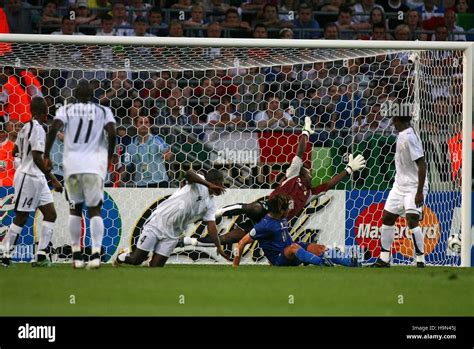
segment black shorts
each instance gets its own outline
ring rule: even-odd
[[[236,221],[235,222],[235,227],[239,228],[243,230],[248,233],[252,230],[254,226],[268,213],[268,203],[267,199],[261,199],[256,201],[261,204],[262,208],[262,210],[259,214],[253,215],[243,214],[239,215]]]

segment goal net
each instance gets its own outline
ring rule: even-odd
[[[225,40],[150,38],[112,38],[41,36],[35,42],[29,37],[1,35],[0,59],[2,116],[11,138],[30,117],[29,100],[38,93],[48,101],[51,120],[58,106],[74,102],[73,90],[79,80],[86,79],[93,85],[95,102],[111,107],[117,122],[118,144],[107,179],[103,216],[106,230],[102,250],[104,261],[111,261],[121,248],[135,248],[141,229],[155,207],[184,183],[184,172],[190,168],[203,173],[213,167],[223,172],[228,190],[216,199],[218,207],[235,203],[249,203],[265,197],[278,185],[294,155],[305,117],[311,117],[316,132],[311,136],[303,161],[312,171],[312,184],[316,186],[329,180],[344,169],[349,154],[362,154],[367,160],[367,167],[338,183],[334,189],[311,201],[302,213],[289,223],[294,241],[312,242],[339,247],[342,254],[356,254],[370,263],[379,256],[382,210],[394,179],[396,134],[391,123],[392,116],[412,116],[412,124],[422,141],[428,166],[429,192],[425,199],[421,224],[424,235],[426,262],[433,265],[470,265],[471,193],[471,159],[461,142],[463,133],[472,129],[462,118],[471,108],[465,95],[471,84],[472,61],[467,61],[468,45],[451,43],[450,50],[437,43],[408,43],[346,42],[259,40]],[[69,207],[63,194],[54,193],[58,218],[51,248],[52,259],[66,262],[71,256],[67,219]],[[170,261],[181,263],[207,263],[224,262],[213,247],[202,243],[187,246],[183,241],[174,251]],[[407,265],[414,263],[414,248],[412,235],[404,219],[399,218],[392,248],[392,263]],[[14,256],[19,261],[31,261],[42,217],[38,212],[27,224],[18,241]],[[13,216],[13,187],[4,185],[1,189],[1,240]],[[257,243],[245,249],[244,263],[267,263]],[[60,135],[53,146],[54,173],[62,177],[62,140]],[[89,218],[84,210],[82,241],[85,254],[90,254]],[[182,233],[189,237],[206,237],[207,231],[202,222],[197,222]],[[468,231],[460,237],[464,245],[462,254],[448,248],[448,237]],[[221,235],[235,228],[237,217],[225,217],[217,223]]]

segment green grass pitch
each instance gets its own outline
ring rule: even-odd
[[[267,266],[241,266],[237,271],[226,265],[168,265],[164,268],[122,267],[117,269],[105,264],[100,270],[73,270],[69,264],[57,265],[49,269],[32,268],[29,264],[17,264],[12,267],[0,269],[0,316],[63,316],[94,315],[117,316],[123,315],[158,316],[212,316],[270,315],[283,316],[405,316],[474,316],[474,268],[450,268],[430,267],[423,269],[408,267],[393,267],[389,269],[352,268],[293,267],[279,268]]]

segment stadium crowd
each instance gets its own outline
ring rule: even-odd
[[[18,128],[30,119],[29,100],[36,95],[45,96],[53,116],[57,105],[71,98],[74,85],[84,77],[95,86],[95,102],[111,107],[117,120],[119,141],[112,171],[107,180],[108,186],[158,187],[177,186],[177,174],[184,164],[215,162],[218,151],[233,145],[244,141],[246,149],[253,139],[242,136],[256,130],[291,131],[301,126],[305,116],[311,116],[319,131],[310,140],[316,146],[330,146],[336,139],[342,146],[349,141],[363,142],[376,133],[392,132],[389,121],[382,111],[385,102],[401,103],[409,98],[412,80],[409,70],[409,56],[398,54],[310,64],[280,65],[242,69],[214,69],[179,73],[163,70],[155,72],[105,71],[68,71],[3,67],[0,73],[2,126],[0,130],[2,175],[0,185],[8,186],[13,176],[12,160],[7,154]],[[0,10],[0,32],[64,35],[169,36],[311,39],[411,40],[462,41],[474,39],[474,1],[463,0],[421,1],[364,0],[350,4],[342,0],[318,1],[276,1],[256,0],[247,2],[215,0],[196,2],[190,0],[146,2],[139,0],[109,2],[105,0],[80,0],[73,2],[54,0],[7,0]],[[427,104],[426,133],[457,132],[461,113],[460,64],[444,72],[434,67],[460,59],[453,50],[442,57],[429,57],[437,62],[426,72],[433,76],[450,75],[452,82],[436,86],[427,84],[424,99]],[[220,48],[208,48],[202,53],[212,61],[223,54]],[[269,176],[254,172],[259,187],[269,182]],[[52,154],[61,157],[61,136],[60,132]],[[439,168],[442,181],[449,180],[450,168]],[[455,106],[448,121],[443,110],[448,105]],[[445,158],[434,161],[442,167],[450,163]],[[59,178],[63,172],[59,164],[54,171]],[[447,144],[439,156],[448,156]],[[242,160],[233,170],[247,164]],[[232,137],[239,134],[237,143]]]

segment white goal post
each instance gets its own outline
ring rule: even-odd
[[[462,140],[471,140],[473,116],[473,55],[474,43],[466,42],[449,42],[342,40],[306,40],[202,38],[140,37],[39,35],[13,34],[0,34],[0,43],[11,43],[13,50],[8,49],[4,53],[0,47],[0,68],[7,66],[22,68],[47,66],[48,69],[71,70],[77,68],[85,70],[106,71],[130,70],[135,72],[168,70],[175,71],[241,68],[306,64],[310,62],[323,62],[353,59],[360,57],[375,57],[381,54],[394,55],[400,52],[431,52],[458,51],[462,56],[462,122]],[[153,54],[146,53],[134,60],[127,59],[118,61],[113,60],[107,64],[99,65],[103,56],[94,58],[83,66],[81,62],[74,60],[70,61],[58,54],[57,47],[72,47],[78,50],[88,47],[101,47],[110,49],[120,47],[139,48],[168,48],[177,52],[175,57],[168,56],[161,62],[154,62],[149,59]],[[470,141],[463,141],[462,146],[462,163],[459,188],[461,198],[460,221],[462,241],[460,257],[460,265],[464,267],[471,266],[472,182],[472,150]],[[217,48],[232,50],[232,57],[207,65],[206,60],[200,58],[192,51],[187,53],[183,48]],[[416,61],[410,76],[414,81],[415,91],[411,91],[416,104],[423,89],[418,82],[420,74]],[[243,48],[268,49],[271,54],[246,57]],[[20,50],[31,46],[31,50],[23,55]],[[167,61],[171,66],[163,66]],[[50,61],[51,55],[56,57]],[[113,189],[117,191],[127,189]]]

